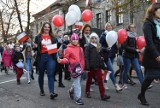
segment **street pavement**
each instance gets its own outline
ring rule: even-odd
[[[98,86],[94,85],[92,86],[93,92],[91,92],[91,94],[92,98],[86,98],[85,95],[85,81],[81,81],[82,89],[82,98],[84,102],[84,105],[77,105],[74,101],[69,98],[68,91],[73,81],[63,80],[63,82],[66,87],[64,88],[59,88],[58,86],[58,82],[55,82],[55,93],[58,93],[58,97],[54,100],[50,100],[49,95],[47,78],[45,74],[44,86],[46,95],[47,96],[40,96],[39,93],[38,80],[37,82],[38,76],[39,75],[35,74],[34,73],[35,78],[36,79],[31,81],[31,84],[27,84],[27,75],[25,72],[22,77],[21,85],[17,85],[16,82],[16,75],[11,70],[7,76],[4,72],[0,73],[0,108],[160,108],[160,84],[158,84],[152,83],[153,87],[153,88],[147,91],[146,96],[147,99],[150,104],[150,106],[142,106],[137,98],[137,96],[140,91],[140,84],[139,82],[135,77],[134,80],[137,84],[133,86],[129,85],[128,84],[128,88],[119,93],[116,92],[111,80],[108,81],[107,85],[109,88],[109,90],[106,90],[106,94],[111,96],[111,99],[106,101],[102,101],[101,102],[99,93]],[[58,76],[57,74],[57,78],[58,80]]]

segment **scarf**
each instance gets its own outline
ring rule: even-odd
[[[157,34],[157,36],[160,40],[160,19],[154,19],[154,23],[156,24]]]
[[[138,35],[134,32],[128,32],[128,37],[133,38],[134,38]]]
[[[87,45],[90,41],[90,39],[89,34],[84,34],[85,40],[86,38],[86,40]]]
[[[97,44],[96,43],[92,43],[91,41],[91,44],[97,48]]]

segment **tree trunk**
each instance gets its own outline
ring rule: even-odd
[[[26,33],[29,34],[29,30],[30,22],[30,12],[29,8],[30,4],[30,0],[28,0],[27,3],[27,14],[28,18],[26,30]]]
[[[23,28],[22,25],[20,13],[18,7],[17,2],[18,1],[14,0],[15,4],[15,6],[18,18],[20,26],[21,32],[23,32]]]
[[[7,24],[7,27],[6,34],[8,34],[8,30],[9,32],[11,22],[12,16],[14,13],[15,12],[14,9],[13,9],[10,15],[9,20]]]
[[[5,43],[7,39],[5,30],[4,29],[4,24],[3,20],[2,11],[0,11],[0,22],[1,20],[0,24],[1,22],[2,32],[2,36]]]

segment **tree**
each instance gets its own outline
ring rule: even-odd
[[[2,6],[2,10],[0,10],[0,22],[1,26],[2,36],[5,42],[7,41],[7,37],[10,35],[9,31],[10,29],[13,25],[11,22],[13,16],[15,12],[15,9],[11,6],[12,5],[7,2],[9,1],[6,1],[6,5],[4,6]],[[5,4],[2,0],[0,1],[4,4]]]
[[[2,33],[2,34],[6,41],[7,36],[12,36],[7,34],[9,33],[10,35],[12,31],[12,34],[16,34],[16,33],[15,29],[16,30],[18,31],[17,27],[19,26],[20,30],[20,32],[23,32],[24,31],[24,27],[26,27],[25,31],[26,31],[27,35],[28,33],[29,35],[30,31],[29,29],[31,16],[30,15],[31,13],[29,9],[30,7],[30,0],[25,1],[13,0],[0,0],[0,1],[2,5],[3,12],[1,11],[0,15],[1,27],[3,32]],[[25,25],[22,24],[26,23],[25,24]],[[26,5],[27,3],[27,7]],[[23,7],[25,8],[22,8]],[[8,18],[5,18],[6,17]],[[7,19],[9,20],[6,20]]]

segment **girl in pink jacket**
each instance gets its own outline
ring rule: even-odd
[[[62,64],[64,64],[69,63],[70,65],[71,67],[71,65],[76,63],[79,62],[81,67],[81,71],[83,72],[84,68],[84,54],[83,49],[79,46],[78,42],[79,40],[79,36],[77,34],[73,33],[71,37],[71,44],[68,45],[64,53],[64,58],[62,59],[58,58],[58,62]],[[73,82],[72,86],[69,91],[69,95],[72,100],[74,98],[76,102],[78,105],[82,105],[84,104],[81,98],[81,86],[80,82],[81,78],[81,75],[78,76],[73,78]],[[72,72],[71,75],[72,77]]]

